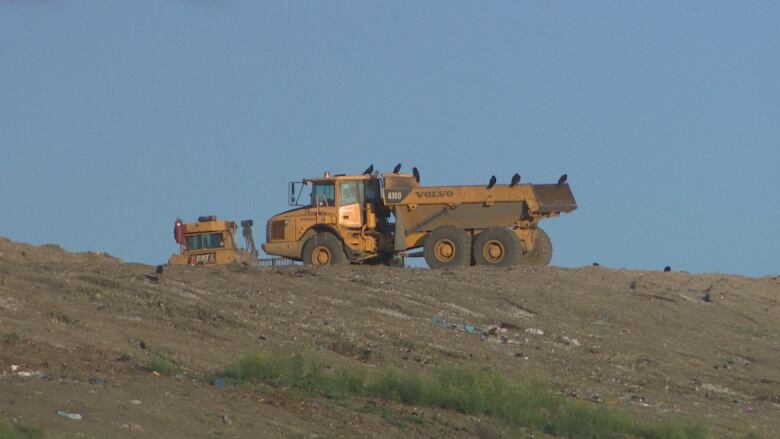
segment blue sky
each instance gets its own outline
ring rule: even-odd
[[[482,184],[494,173],[505,182],[518,171],[526,182],[553,182],[566,171],[580,209],[544,224],[555,245],[554,264],[573,267],[598,263],[614,267],[657,269],[666,265],[692,272],[725,272],[757,276],[778,273],[780,206],[777,167],[780,163],[780,11],[778,2],[561,2],[353,1],[260,2],[191,0],[119,1],[0,0],[0,235],[33,244],[56,243],[72,251],[105,251],[131,261],[159,264],[176,251],[171,228],[177,215],[189,221],[208,213],[231,219],[255,218],[257,239],[264,239],[263,223],[273,214],[286,208],[286,181],[330,172],[361,172],[369,163],[387,171],[397,162],[420,167],[424,184]]]

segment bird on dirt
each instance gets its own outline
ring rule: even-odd
[[[560,185],[564,184],[567,180],[567,174],[563,174],[559,179],[557,184]]]
[[[412,172],[414,177],[418,184],[420,181],[420,174],[417,168],[415,167],[413,167]]]
[[[400,172],[402,165],[403,164],[399,163],[393,168],[393,174],[398,174]]]
[[[515,173],[512,177],[510,184],[510,187],[512,187],[516,185],[520,182],[521,178],[521,176],[517,173]]]
[[[488,184],[487,189],[491,189],[496,183],[497,180],[495,175],[492,175],[490,179]]]
[[[372,163],[363,173],[363,175],[369,175],[373,173],[374,167]]]
[[[663,271],[666,272],[671,272],[671,267],[669,266],[665,266]]]
[[[156,268],[156,275],[158,276],[162,274],[163,272],[163,265],[158,265]]]
[[[147,346],[146,345],[146,344],[142,339],[139,344],[139,347],[144,350],[145,350]]]

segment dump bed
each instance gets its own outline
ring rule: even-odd
[[[382,194],[384,204],[393,209],[396,219],[404,223],[407,232],[429,231],[441,226],[448,225],[463,229],[474,228],[480,229],[485,228],[510,226],[523,221],[532,221],[537,218],[573,211],[577,206],[568,183],[534,185],[536,184],[498,185],[488,188],[484,186],[445,186],[425,187],[401,184],[394,181],[389,185],[385,185]]]
[[[567,213],[576,209],[577,205],[569,185],[564,184],[519,184],[514,186],[504,185],[497,185],[490,188],[483,186],[438,186],[426,187],[397,185],[399,184],[386,185],[382,193],[384,204],[388,206],[411,205],[427,205],[438,204],[454,206],[462,204],[472,203],[490,205],[497,203],[506,203],[523,202],[527,203],[529,212],[542,214],[555,213]]]

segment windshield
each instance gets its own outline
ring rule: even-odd
[[[186,237],[188,250],[192,251],[204,249],[221,248],[225,247],[223,233],[211,233],[209,234],[205,234],[189,235]]]
[[[335,192],[334,183],[319,183],[313,185],[311,196],[312,198],[312,206],[335,206]]]

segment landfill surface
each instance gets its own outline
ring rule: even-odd
[[[714,437],[740,437],[751,432],[766,439],[780,436],[780,276],[753,278],[722,274],[634,271],[595,267],[568,269],[552,267],[476,268],[445,270],[354,266],[317,268],[300,266],[273,268],[240,265],[212,268],[166,266],[159,276],[154,266],[127,263],[104,253],[68,253],[56,245],[32,246],[0,238],[0,420],[43,428],[48,437],[255,437],[282,438],[503,437],[491,419],[437,408],[413,407],[394,402],[333,400],[273,385],[216,385],[205,378],[250,352],[312,353],[328,364],[362,368],[390,367],[423,372],[446,366],[466,366],[514,377],[532,377],[546,381],[555,393],[624,411],[642,420],[695,420],[708,426]],[[149,371],[148,362],[162,354],[179,366],[175,374],[162,375]],[[412,416],[425,422],[402,422]]]

